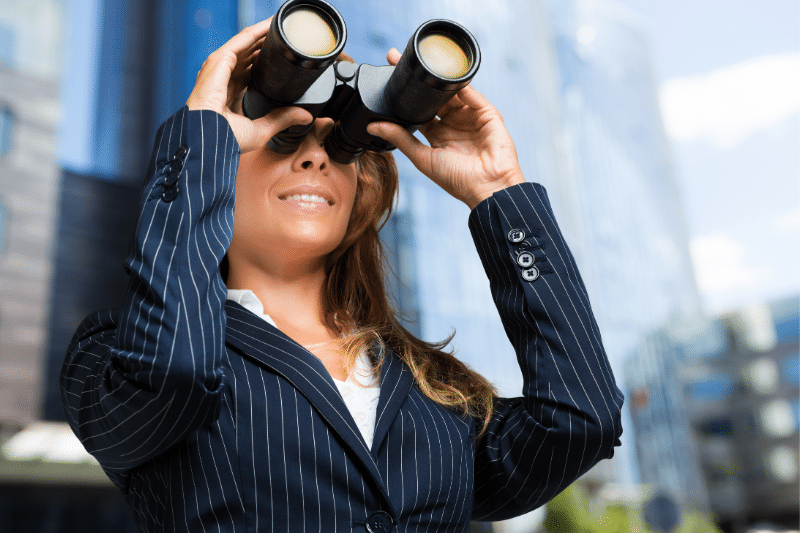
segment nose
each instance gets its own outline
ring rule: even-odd
[[[315,120],[313,127],[296,153],[292,166],[294,171],[309,170],[315,170],[326,171],[330,165],[330,161],[323,147],[323,140],[333,126],[333,120],[329,118],[319,118]]]

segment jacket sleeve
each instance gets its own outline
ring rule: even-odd
[[[616,385],[580,274],[555,220],[544,188],[539,184],[525,183],[498,192],[478,205],[470,214],[469,225],[481,260],[490,280],[491,291],[507,334],[515,349],[523,376],[523,398],[498,398],[487,432],[476,443],[473,520],[500,520],[520,515],[544,504],[601,460],[612,457],[622,431],[620,419],[623,397]]]
[[[115,482],[120,483],[116,476],[157,455],[218,416],[223,375],[219,366],[224,349],[225,318],[223,308],[227,292],[217,268],[232,238],[236,172],[240,149],[225,118],[211,111],[190,111],[184,108],[168,119],[158,131],[139,207],[140,214],[125,267],[130,279],[127,294],[121,312],[100,311],[87,318],[79,327],[68,349],[60,379],[63,403],[69,423],[86,448],[96,458]]]

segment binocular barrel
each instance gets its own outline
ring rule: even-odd
[[[366,150],[387,151],[395,148],[383,139],[367,134],[366,127],[371,122],[381,120],[395,122],[412,131],[433,118],[456,91],[468,84],[477,71],[480,63],[480,51],[476,40],[465,28],[451,21],[434,19],[421,25],[411,37],[396,67],[388,66],[355,65],[337,60],[346,44],[346,25],[337,10],[323,0],[287,0],[272,19],[269,33],[251,70],[251,80],[242,103],[243,113],[251,119],[258,118],[281,106],[299,106],[308,110],[314,118],[327,117],[334,119],[335,125],[324,141],[325,149],[332,160],[342,163],[350,163]],[[278,133],[268,144],[273,151],[284,154],[293,153],[301,145],[312,126],[297,125]]]
[[[477,71],[480,63],[480,54],[477,42],[468,31],[456,23],[445,20],[431,20],[420,26],[409,40],[403,53],[385,88],[385,97],[388,105],[397,116],[412,124],[422,124],[432,119],[445,103],[450,100],[454,93],[468,84]]]
[[[321,0],[290,0],[282,5],[272,20],[270,28],[258,57],[252,68],[251,80],[243,104],[247,116],[253,118],[262,116],[277,107],[291,105],[304,94],[307,90],[337,58],[342,51],[346,40],[346,27],[340,14],[329,4]]]

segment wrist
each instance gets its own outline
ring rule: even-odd
[[[484,184],[474,190],[470,196],[464,200],[468,207],[472,210],[482,201],[490,197],[495,193],[499,191],[515,185],[521,184],[526,182],[521,170],[517,170],[504,177]]]

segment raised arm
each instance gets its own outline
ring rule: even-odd
[[[217,416],[223,382],[220,364],[224,349],[226,288],[217,269],[232,239],[236,176],[240,151],[263,148],[269,138],[286,127],[311,119],[306,111],[296,108],[283,108],[253,122],[235,113],[250,68],[270,23],[265,21],[238,34],[205,61],[187,106],[168,119],[158,131],[139,207],[140,214],[126,266],[129,277],[128,292],[121,312],[96,312],[82,323],[71,342],[61,375],[62,397],[68,421],[88,451],[96,457],[115,481],[122,483],[118,475],[159,454]]]
[[[620,444],[622,395],[616,386],[580,273],[555,221],[544,187],[537,184],[524,184],[498,192],[477,206],[470,215],[470,228],[489,280],[492,293],[508,336],[514,346],[523,375],[523,397],[498,400],[487,431],[476,445],[474,520],[498,520],[518,515],[543,505],[599,461],[613,456],[613,449]],[[522,258],[525,253],[533,254],[532,267]]]
[[[190,431],[215,419],[222,378],[219,365],[224,348],[224,314],[225,288],[217,268],[230,240],[233,226],[234,187],[239,148],[224,118],[212,111],[190,111],[185,108],[169,118],[159,130],[142,197],[131,253],[125,263],[130,285],[121,312],[100,311],[86,319],[74,335],[61,375],[62,394],[68,420],[88,451],[93,454],[110,473],[130,469],[171,446]]]
[[[615,383],[585,289],[572,256],[555,221],[544,187],[525,182],[518,164],[516,150],[498,111],[479,93],[469,86],[460,90],[433,121],[420,128],[429,146],[393,123],[370,124],[370,132],[389,140],[410,159],[421,172],[473,209],[470,216],[470,228],[490,283],[493,295],[508,336],[514,346],[524,378],[524,397],[498,400],[488,430],[476,444],[473,520],[498,520],[516,516],[545,503],[601,459],[610,457],[621,433],[620,412],[623,398]],[[400,55],[393,49],[386,58],[395,64]]]

